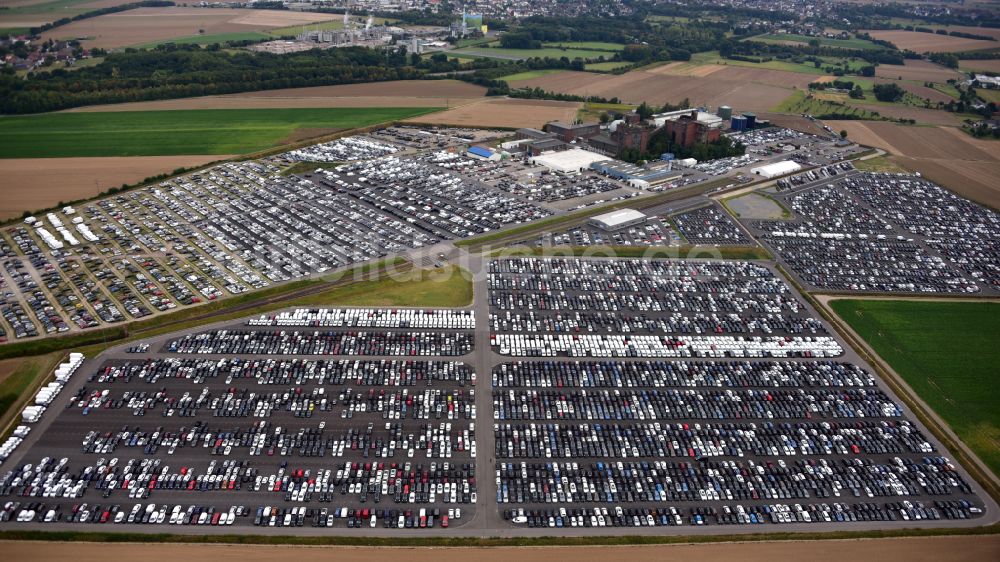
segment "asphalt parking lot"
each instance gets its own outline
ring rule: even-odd
[[[736,532],[980,525],[997,519],[996,507],[913,416],[767,264],[676,262],[652,266],[635,260],[563,261],[517,259],[493,266],[493,275],[476,281],[473,328],[464,314],[412,314],[396,319],[390,310],[296,311],[202,327],[198,332],[277,330],[315,332],[350,329],[396,335],[410,333],[410,322],[424,322],[420,330],[449,337],[472,333],[473,351],[453,356],[254,353],[174,353],[168,350],[184,334],[169,334],[88,359],[12,457],[0,466],[1,504],[21,502],[13,517],[37,501],[65,516],[82,503],[99,522],[106,510],[111,523],[0,522],[1,527],[55,529],[119,528],[143,532],[415,535],[636,534]],[[794,339],[800,330],[842,346],[834,357],[722,356],[707,358],[648,358],[591,351],[590,358],[503,356],[491,344],[491,335],[578,333],[595,334],[643,332],[657,338],[695,335],[698,330]],[[588,294],[613,295],[619,307],[592,307],[586,320],[558,307]],[[81,485],[83,497],[44,498],[31,495],[73,489]],[[500,304],[519,301],[506,324],[499,319]],[[137,519],[165,517],[164,524],[127,523],[134,509]],[[548,291],[567,298],[529,302]]]

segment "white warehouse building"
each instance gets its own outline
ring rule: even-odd
[[[645,222],[647,218],[645,214],[633,209],[622,209],[592,217],[589,221],[591,225],[606,231],[614,231]]]
[[[545,167],[554,172],[563,173],[574,173],[589,169],[592,163],[609,160],[607,156],[578,148],[574,148],[568,150],[544,153],[532,158],[532,163]]]
[[[766,178],[771,178],[780,176],[798,171],[803,168],[797,163],[789,160],[784,160],[750,169],[752,174]]]

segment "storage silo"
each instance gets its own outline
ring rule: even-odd
[[[719,107],[718,114],[724,121],[732,118],[732,109],[729,105],[724,105]]]
[[[744,111],[743,116],[746,120],[746,124],[745,128],[748,130],[754,129],[756,122],[756,117],[755,113],[745,112]]]
[[[742,131],[746,130],[746,118],[743,116],[735,116],[731,118],[731,129],[734,131]]]

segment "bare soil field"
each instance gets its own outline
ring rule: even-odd
[[[18,217],[25,211],[31,211],[54,206],[60,201],[67,201],[92,197],[109,188],[138,182],[148,177],[183,167],[191,167],[230,157],[226,155],[195,155],[191,156],[119,157],[86,158],[0,159],[0,221]]]
[[[538,128],[550,121],[563,121],[572,122],[575,118],[578,110],[582,107],[582,103],[544,100],[534,100],[506,98],[488,98],[453,109],[413,118],[408,121],[419,123],[427,123],[444,125],[517,128],[528,127]]]
[[[371,107],[454,107],[474,101],[485,95],[485,88],[455,80],[413,80],[282,89],[213,96],[92,106],[70,109],[69,112],[99,112],[157,110],[302,108]]]
[[[961,124],[961,118],[952,113],[942,110],[930,109],[919,107],[896,105],[888,105],[865,103],[856,103],[852,101],[851,105],[879,113],[882,116],[901,119],[913,119],[919,123],[932,125],[957,126]]]
[[[960,60],[960,67],[981,71],[1000,73],[1000,59],[996,59],[992,60]]]
[[[284,11],[166,7],[162,8],[141,8],[79,21],[42,33],[44,39],[88,38],[83,42],[86,47],[114,48],[155,42],[178,37],[198,35],[201,28],[206,35],[225,33],[258,31],[334,19],[334,15],[326,14]]]
[[[906,91],[924,99],[928,99],[933,103],[939,102],[946,103],[955,99],[944,92],[919,84],[915,84],[911,82],[901,81],[885,78],[876,78],[876,84],[887,83],[895,83]]]
[[[919,159],[904,157],[893,157],[899,164],[911,170],[919,172],[929,179],[965,197],[1000,211],[1000,162],[981,162],[959,161],[947,159]]]
[[[966,197],[995,208],[1000,207],[1000,145],[989,141],[973,138],[955,127],[915,127],[883,122],[857,121],[832,121],[827,124],[849,131],[849,139],[859,143],[880,148],[894,155],[892,160],[910,170],[920,172],[932,180]]]
[[[798,115],[792,115],[764,112],[757,112],[758,119],[765,119],[769,120],[775,125],[811,134],[820,135],[825,136],[829,134],[822,127],[821,123]]]
[[[518,86],[539,87],[551,91],[581,95],[595,95],[608,98],[617,97],[626,102],[639,103],[643,101],[656,105],[671,102],[677,103],[687,97],[693,104],[715,106],[726,104],[743,109],[765,110],[781,102],[791,93],[790,89],[772,84],[751,81],[743,71],[758,72],[752,69],[726,67],[724,72],[717,72],[705,77],[667,75],[653,71],[634,71],[618,76],[610,77],[580,72],[567,71],[519,82]],[[778,71],[759,71],[765,74]],[[724,74],[734,78],[720,78]],[[804,77],[805,83],[809,81],[809,77]]]
[[[995,48],[999,46],[997,42],[964,38],[904,30],[868,30],[869,34],[876,39],[889,41],[901,49],[909,49],[919,53],[930,52],[954,52],[976,50]]]
[[[941,83],[945,83],[950,79],[961,78],[961,72],[938,65],[928,61],[918,60],[907,60],[904,65],[880,65],[876,67],[876,76],[884,78],[919,81],[923,82],[927,81]]]
[[[724,66],[715,64],[699,65],[682,62],[675,62],[649,69],[648,72],[658,74],[676,76],[691,76],[704,77],[723,70]]]
[[[743,562],[772,562],[776,560],[807,560],[811,562],[878,561],[937,562],[941,560],[956,562],[995,560],[1000,556],[1000,535],[981,536],[929,537],[849,540],[724,543],[630,546],[446,548],[382,547],[313,547],[305,546],[83,543],[5,542],[3,548],[11,560],[31,560],[35,562],[104,562],[108,560],[143,560],[147,562],[172,562],[176,560],[226,562],[269,562],[277,558],[311,562],[334,560],[342,562],[369,562],[373,557],[406,560],[412,562],[452,562],[474,560],[485,562],[505,562],[515,558],[524,562],[578,562],[622,559],[641,560],[690,560],[696,562],[715,560],[739,560]]]

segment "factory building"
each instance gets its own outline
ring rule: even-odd
[[[673,144],[689,148],[695,145],[713,142],[721,138],[722,118],[713,114],[693,109],[665,113],[653,116],[653,121],[658,125],[662,124],[663,130]]]
[[[600,126],[598,123],[576,124],[572,124],[560,122],[552,122],[546,124],[544,128],[545,132],[553,133],[559,138],[565,142],[570,142],[578,138],[589,138],[600,134]]]
[[[660,184],[681,177],[681,173],[673,170],[669,164],[656,166],[642,167],[630,163],[614,160],[606,160],[591,164],[591,169],[606,176],[626,181],[637,186],[647,186]]]

